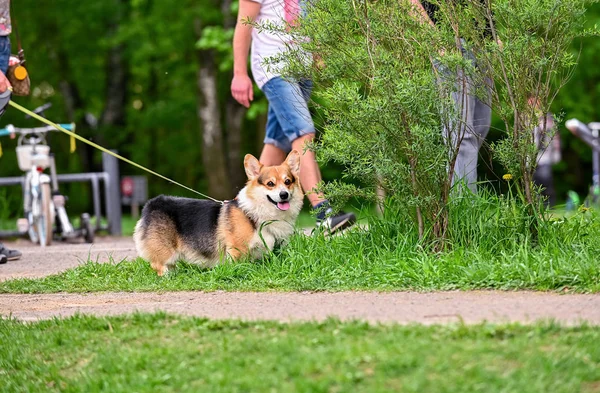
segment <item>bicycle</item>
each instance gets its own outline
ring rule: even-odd
[[[19,128],[12,125],[8,125],[0,131],[0,136],[19,134],[16,150],[19,168],[26,173],[23,188],[23,204],[26,222],[21,224],[20,233],[28,233],[32,242],[38,243],[43,247],[50,245],[53,239],[55,221],[57,225],[56,232],[64,238],[83,236],[86,242],[92,243],[94,239],[94,233],[88,213],[81,214],[81,228],[77,230],[70,223],[65,207],[65,197],[59,193],[54,157],[46,140],[46,134],[51,131],[58,131],[51,126],[28,128]],[[75,124],[59,124],[64,128],[71,131],[75,129]],[[41,112],[49,106],[40,107],[37,111]],[[50,175],[43,172],[50,167]]]

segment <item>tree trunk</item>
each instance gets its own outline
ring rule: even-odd
[[[232,197],[230,182],[227,167],[227,162],[223,147],[223,135],[221,125],[221,114],[219,104],[216,78],[217,74],[214,50],[198,50],[197,55],[199,66],[197,74],[198,101],[197,112],[200,120],[203,144],[202,149],[202,157],[209,188],[208,192],[210,196],[219,199],[226,199]],[[200,20],[196,19],[195,28],[198,38],[201,34],[202,28]]]
[[[227,138],[228,150],[227,156],[228,162],[228,171],[231,182],[232,193],[235,194],[244,186],[246,179],[245,173],[243,169],[242,144],[242,133],[241,131],[244,117],[246,112],[245,108],[238,103],[232,98],[228,98],[225,109],[226,113]]]
[[[245,108],[234,100],[229,93],[225,106],[225,124],[227,135],[227,149],[228,171],[231,182],[232,193],[235,194],[242,188],[246,180],[244,172],[242,169],[243,165],[242,148],[242,130],[243,120],[246,113]],[[232,0],[223,0],[221,4],[221,9],[224,16],[224,20],[223,25],[226,30],[234,28],[236,23],[236,17],[231,12]]]
[[[101,126],[124,126],[126,122],[127,86],[128,76],[128,67],[123,55],[124,49],[123,45],[117,45],[109,50],[107,61],[107,73],[108,77],[106,83],[106,96],[104,109],[100,119]]]
[[[127,86],[129,71],[127,62],[124,55],[125,46],[121,43],[110,48],[107,55],[106,70],[107,79],[106,82],[106,93],[104,109],[99,122],[101,126],[124,126],[126,122]],[[118,11],[114,22],[108,28],[108,37],[116,34],[121,23],[126,19],[129,12],[129,7],[128,0],[114,0]]]

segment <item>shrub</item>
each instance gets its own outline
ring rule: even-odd
[[[459,114],[465,109],[454,104],[451,95],[456,92],[456,83],[463,84],[475,81],[477,86],[484,86],[487,80],[494,81],[490,106],[505,122],[505,137],[493,146],[494,155],[515,178],[515,192],[531,225],[528,229],[535,233],[540,201],[532,182],[537,150],[533,140],[533,131],[541,113],[547,111],[553,98],[566,81],[576,62],[568,47],[576,36],[594,32],[582,32],[585,9],[590,0],[501,0],[430,1],[438,6],[438,26],[434,29],[417,17],[417,11],[409,1],[357,1],[321,0],[309,3],[306,15],[298,25],[282,27],[281,33],[291,31],[295,45],[285,57],[288,74],[295,78],[308,75],[316,82],[326,118],[321,141],[316,147],[322,160],[342,163],[345,167],[344,177],[359,179],[360,185],[344,184],[345,179],[322,186],[322,190],[329,198],[340,201],[358,195],[377,201],[377,188],[382,189],[418,227],[419,237],[444,247],[451,218],[449,203],[451,196],[462,194],[453,191],[453,171],[460,142],[467,130]],[[486,101],[487,89],[475,89],[473,93]],[[307,65],[305,52],[316,54],[316,62]],[[465,49],[474,52],[477,65],[462,53]],[[542,104],[536,108],[529,103],[532,96]],[[443,78],[444,70],[450,70],[454,78]],[[275,63],[283,59],[275,58],[268,61]],[[465,102],[463,95],[457,102]]]

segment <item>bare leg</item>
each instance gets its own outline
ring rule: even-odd
[[[302,186],[312,206],[315,206],[325,200],[322,194],[318,194],[315,192],[311,192],[321,180],[321,174],[320,169],[316,161],[315,153],[313,151],[309,150],[303,153],[304,149],[306,143],[313,140],[316,134],[309,134],[300,137],[292,142],[292,148],[301,153],[300,170],[300,178]]]
[[[271,144],[265,144],[261,153],[259,160],[260,163],[266,166],[281,165],[285,159],[286,155],[285,151]]]

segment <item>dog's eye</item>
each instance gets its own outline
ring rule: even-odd
[[[267,184],[267,186],[272,187],[276,186],[275,185],[272,181],[269,181]]]
[[[289,185],[293,182],[289,179],[286,179],[284,183],[285,185]]]

